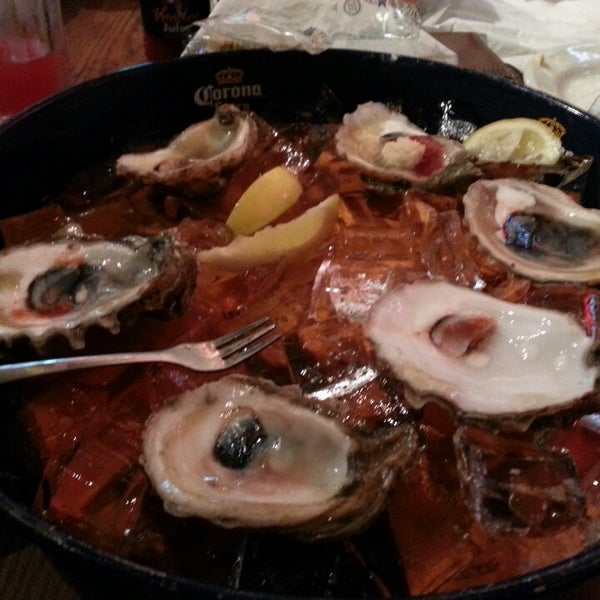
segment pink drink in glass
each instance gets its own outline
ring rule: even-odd
[[[68,79],[68,69],[66,52],[65,47],[51,48],[36,36],[10,36],[0,40],[0,117],[12,115],[32,104],[57,92],[67,86]]]

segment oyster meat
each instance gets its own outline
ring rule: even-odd
[[[394,374],[421,397],[431,395],[444,399],[463,412],[489,415],[522,414],[554,408],[560,408],[594,390],[598,369],[589,360],[594,341],[570,315],[556,311],[503,301],[477,291],[440,281],[424,281],[401,286],[385,294],[373,306],[365,328],[366,334],[373,343],[378,357],[391,368]]]
[[[99,325],[117,334],[120,326],[119,315],[125,308],[167,313],[184,307],[195,286],[196,264],[193,255],[177,245],[167,235],[152,239],[133,237],[117,242],[102,240],[65,240],[11,247],[0,252],[0,340],[9,344],[17,338],[26,337],[40,350],[49,338],[57,334],[64,335],[75,349],[84,347],[84,331],[91,325]]]
[[[376,102],[368,102],[358,106],[355,111],[344,116],[342,125],[336,134],[336,149],[339,154],[355,165],[365,174],[379,181],[391,183],[404,182],[423,184],[440,174],[450,166],[467,162],[469,154],[459,142],[441,137],[429,135],[423,130],[410,122],[404,114],[390,109],[384,104]]]
[[[471,231],[482,245],[498,260],[517,273],[538,281],[562,281],[596,283],[600,282],[600,210],[582,207],[561,190],[541,184],[509,178],[492,180],[481,180],[471,185],[463,198],[466,220]]]
[[[181,517],[198,516],[226,527],[263,528],[294,531],[306,538],[315,539],[350,533],[366,525],[382,510],[396,473],[407,461],[416,445],[412,428],[391,427],[364,435],[348,430],[317,403],[311,405],[296,386],[279,387],[271,381],[242,375],[231,375],[184,393],[149,418],[144,435],[141,461],[167,512]]]
[[[253,148],[257,140],[257,124],[252,116],[233,105],[225,104],[219,106],[211,119],[191,125],[171,141],[167,146],[151,152],[124,154],[117,160],[116,169],[118,175],[150,185],[159,185],[182,193],[189,196],[218,191],[226,182],[226,174],[241,164]]]

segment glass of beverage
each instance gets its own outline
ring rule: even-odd
[[[66,87],[69,82],[69,71],[60,0],[0,0],[0,122],[32,104],[57,92]]]

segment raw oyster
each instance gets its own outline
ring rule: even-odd
[[[510,178],[493,180],[482,180],[471,185],[464,197],[465,217],[471,231],[485,248],[498,260],[515,272],[538,281],[562,281],[600,283],[600,210],[583,208],[564,192],[548,186]]]
[[[408,460],[416,444],[412,428],[393,427],[363,435],[349,430],[325,412],[322,404],[310,403],[296,386],[279,387],[271,381],[239,375],[232,375],[184,393],[149,418],[144,435],[142,462],[167,511],[177,516],[198,516],[228,527],[286,529],[311,539],[335,536],[352,532],[364,526],[382,510],[396,473]]]
[[[338,153],[354,164],[365,174],[377,180],[385,182],[408,182],[423,185],[435,176],[439,177],[442,172],[452,165],[468,162],[469,155],[459,142],[436,136],[432,136],[409,121],[404,114],[391,110],[383,104],[375,102],[368,102],[358,106],[355,112],[344,115],[343,124],[336,134],[336,148]]]
[[[476,163],[482,175],[475,179],[491,179],[514,178],[532,181],[571,191],[580,193],[584,191],[587,180],[587,175],[594,163],[593,156],[581,156],[565,153],[557,162],[551,165],[524,164],[503,162],[499,163]]]
[[[226,182],[225,174],[240,165],[251,151],[257,140],[257,125],[252,116],[232,105],[225,104],[218,107],[213,118],[192,125],[177,136],[165,147],[151,152],[122,155],[117,161],[116,168],[118,175],[152,185],[160,185],[180,192],[189,196],[218,191]]]
[[[593,340],[571,316],[557,311],[506,302],[480,292],[443,282],[424,281],[401,286],[385,294],[372,308],[365,330],[374,344],[378,357],[390,367],[398,378],[406,383],[421,396],[430,394],[444,399],[463,412],[491,415],[527,413],[552,408],[560,408],[593,390],[599,372],[589,359]]]
[[[66,336],[73,348],[81,349],[85,344],[84,333],[89,326],[99,325],[117,334],[120,326],[118,315],[125,309],[137,309],[154,312],[175,311],[184,306],[195,285],[196,263],[192,255],[177,245],[167,235],[152,239],[133,237],[117,242],[101,240],[77,240],[73,239],[11,247],[0,252],[0,340],[9,344],[17,338],[26,337],[40,350],[49,338],[57,334]]]

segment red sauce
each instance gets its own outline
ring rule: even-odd
[[[421,159],[414,169],[417,175],[423,177],[428,177],[440,170],[443,166],[443,146],[434,137],[424,136],[410,138],[418,141],[421,145],[425,146],[425,151]]]

